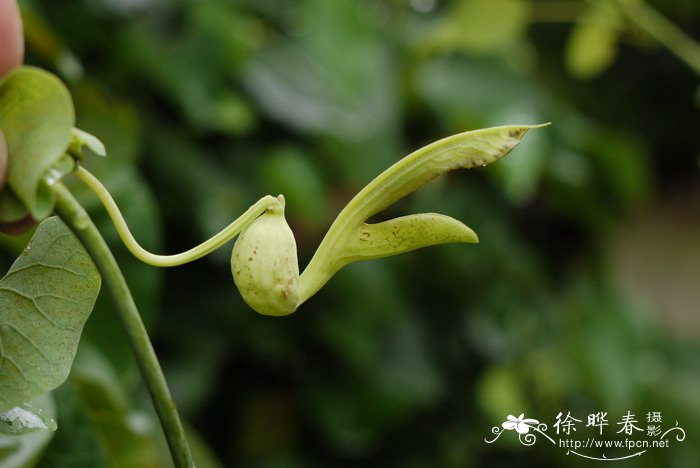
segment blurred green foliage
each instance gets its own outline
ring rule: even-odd
[[[225,250],[189,266],[162,271],[140,264],[126,253],[96,200],[86,192],[78,193],[115,252],[150,329],[174,396],[191,428],[199,466],[305,467],[310,466],[556,466],[581,462],[542,442],[527,448],[505,436],[491,446],[483,441],[510,414],[536,418],[551,425],[560,411],[579,415],[607,410],[614,438],[614,420],[627,413],[663,412],[665,428],[677,420],[687,433],[686,441],[642,455],[635,466],[697,466],[700,462],[700,329],[681,335],[667,329],[660,314],[617,286],[612,260],[627,218],[673,193],[697,194],[700,117],[697,101],[698,74],[607,1],[523,0],[78,0],[70,2],[23,1],[29,62],[52,70],[69,83],[76,105],[78,126],[103,140],[109,155],[88,167],[109,187],[140,242],[153,251],[180,252],[213,234],[264,194],[284,193],[303,268],[339,209],[368,181],[404,154],[447,134],[491,125],[552,121],[554,125],[532,135],[508,158],[490,167],[437,180],[392,209],[392,214],[438,210],[463,221],[478,232],[482,244],[433,247],[403,256],[348,266],[296,313],[283,319],[260,316],[248,309],[234,288]],[[137,371],[107,297],[101,297],[86,327],[78,361],[69,381],[54,392],[59,430],[48,446],[42,466],[163,466],[164,446]],[[689,35],[700,37],[700,3],[675,0],[649,2]],[[7,267],[27,239],[3,238],[2,265]]]

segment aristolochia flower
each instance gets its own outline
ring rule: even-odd
[[[531,426],[539,424],[539,421],[534,419],[524,419],[524,413],[521,413],[517,418],[511,415],[507,415],[507,422],[502,423],[502,427],[507,430],[511,430],[515,429],[519,434],[527,434]]]
[[[102,201],[125,244],[136,257],[149,264],[162,267],[179,265],[202,257],[240,234],[232,253],[231,264],[234,281],[246,302],[262,315],[289,315],[313,295],[340,269],[351,262],[374,259],[398,254],[433,245],[452,243],[476,243],[479,239],[474,231],[456,219],[436,213],[413,214],[378,222],[368,222],[372,217],[445,172],[461,168],[481,167],[502,158],[518,145],[527,131],[545,125],[510,125],[471,131],[451,136],[427,145],[398,161],[365,186],[339,213],[304,271],[300,275],[294,237],[284,217],[284,198],[268,196],[261,199],[219,233],[203,243],[183,253],[172,255],[155,255],[142,248],[133,237],[115,203],[101,182],[80,165],[74,172]],[[101,144],[82,132],[75,131],[68,152],[70,156],[86,146],[93,152],[101,154],[103,149]],[[56,180],[64,173],[61,166],[53,165],[51,169],[57,171]],[[78,153],[70,162],[80,158]]]

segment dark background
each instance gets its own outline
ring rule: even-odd
[[[230,276],[229,247],[190,265],[160,271],[130,258],[94,197],[71,182],[117,255],[151,333],[175,399],[190,428],[199,466],[305,467],[310,466],[549,466],[591,464],[540,438],[532,448],[521,445],[512,431],[490,444],[491,428],[520,413],[552,426],[559,411],[583,420],[574,436],[580,440],[596,434],[584,424],[589,413],[608,412],[607,439],[620,439],[618,423],[629,410],[646,431],[648,412],[661,412],[664,431],[678,423],[688,436],[664,449],[651,449],[628,466],[691,467],[700,464],[700,288],[700,75],[698,44],[685,58],[677,56],[679,42],[658,36],[616,1],[534,0],[237,0],[85,0],[66,2],[23,1],[28,62],[54,71],[68,84],[75,101],[78,126],[103,140],[109,157],[87,163],[111,191],[140,242],[153,251],[173,253],[188,249],[217,232],[264,194],[284,194],[303,269],[338,211],[371,179],[405,154],[448,134],[494,125],[551,122],[551,127],[530,132],[511,156],[491,166],[441,177],[387,211],[386,216],[433,211],[459,218],[479,234],[481,244],[432,247],[400,256],[347,266],[293,315],[279,319],[257,315],[241,299]],[[88,323],[72,378],[54,393],[59,430],[49,444],[41,466],[163,466],[163,444],[138,373],[107,296],[103,292]],[[649,0],[647,4],[690,37],[700,38],[700,1]],[[6,269],[27,239],[1,238]],[[633,452],[607,450],[608,459]]]

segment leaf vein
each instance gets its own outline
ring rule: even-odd
[[[52,365],[52,362],[47,356],[42,349],[38,346],[28,337],[20,330],[16,327],[11,324],[6,324],[2,327],[13,329],[16,333],[27,341],[32,347],[36,349],[43,359],[50,365]],[[6,359],[11,362],[15,365],[26,380],[27,380],[23,372],[12,359],[10,356],[5,356]]]
[[[43,267],[49,269],[55,269],[65,271],[76,276],[82,277],[87,279],[89,278],[86,274],[78,272],[64,266],[67,261],[62,265],[55,265],[38,261],[32,263],[32,264],[17,268],[7,273],[6,278],[29,269],[37,267]]]
[[[13,288],[4,286],[0,286],[0,291],[5,291],[16,295],[31,302],[40,315],[46,319],[52,326],[60,330],[77,332],[77,330],[73,328],[59,325],[42,310],[41,306],[37,303],[35,298]],[[68,298],[50,294],[41,294],[35,297],[54,297],[58,299],[67,301],[79,305],[76,301]],[[12,324],[4,324],[8,326],[12,326]]]

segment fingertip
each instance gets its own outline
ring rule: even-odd
[[[0,0],[0,44],[4,44],[0,51],[0,76],[2,76],[14,68],[22,64],[24,55],[24,45],[23,30],[20,12],[16,0]]]

